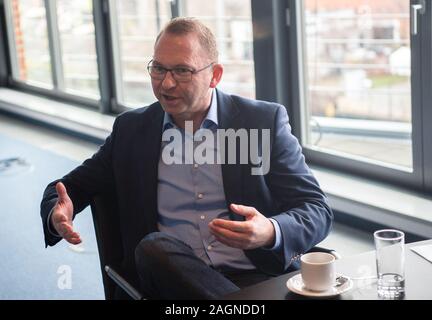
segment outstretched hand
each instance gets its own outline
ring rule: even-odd
[[[234,213],[245,216],[245,221],[234,221],[222,219],[215,219],[210,222],[209,225],[210,232],[215,236],[217,240],[231,247],[243,249],[253,249],[266,246],[273,246],[275,239],[275,230],[272,222],[253,207],[243,206],[244,205],[231,204],[230,208]]]
[[[73,219],[73,204],[69,196],[63,183],[59,182],[56,185],[56,190],[58,195],[58,199],[51,216],[51,222],[58,234],[68,242],[75,245],[82,242],[79,233],[75,232],[73,228],[72,217]]]

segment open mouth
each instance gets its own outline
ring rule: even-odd
[[[163,98],[168,101],[173,101],[177,99],[178,99],[180,98],[168,95],[162,94]]]

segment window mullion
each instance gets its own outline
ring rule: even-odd
[[[51,67],[53,80],[53,84],[55,89],[60,91],[64,91],[65,87],[64,80],[64,76],[62,58],[61,50],[60,37],[58,28],[57,13],[57,6],[55,0],[45,0],[45,5],[47,22],[49,42],[49,46],[51,59]]]
[[[121,83],[123,78],[123,72],[121,62],[121,45],[119,27],[117,4],[117,0],[108,0],[108,11],[111,40],[112,63],[113,71],[113,87],[115,91],[116,105],[115,103],[116,110],[112,110],[118,112],[125,111],[117,108],[120,102],[125,100],[123,87]]]
[[[182,7],[184,4],[182,0],[170,0],[171,10],[171,14],[172,18],[174,18],[178,17],[182,15]]]
[[[160,17],[161,13],[159,0],[154,0],[156,13],[156,20],[157,30],[161,30],[162,29],[162,25]]]
[[[254,66],[256,89],[256,98],[262,100],[273,101],[277,101],[276,84],[276,64],[275,59],[269,59],[269,57],[274,57],[275,40],[273,18],[273,8],[272,10],[273,1],[252,0],[251,2],[253,27],[253,54],[255,62]]]
[[[426,61],[424,61],[423,44],[425,35],[425,31],[419,22],[417,34],[413,34],[413,30],[411,30],[411,39],[412,49],[411,64],[412,72],[411,76],[412,100],[412,132],[413,154],[413,167],[414,175],[420,186],[424,188],[425,183],[424,168],[425,164],[424,159],[424,143],[426,140],[424,139],[423,130],[424,123],[423,106],[424,87],[422,83],[425,75],[424,68]],[[419,16],[420,21],[424,20],[425,16],[423,15]],[[416,4],[416,1],[410,1],[410,6]],[[414,17],[410,15],[411,23]]]
[[[307,127],[309,115],[306,110],[307,100],[307,82],[305,78],[307,75],[307,64],[305,63],[303,53],[305,49],[303,34],[301,36],[303,19],[303,1],[290,0],[288,3],[288,11],[285,15],[286,22],[289,26],[288,34],[287,38],[289,54],[287,55],[289,59],[287,68],[289,77],[284,83],[290,83],[287,93],[289,94],[289,101],[288,108],[291,121],[292,130],[303,146],[308,140],[308,133]]]
[[[7,58],[8,57],[7,50],[7,45],[6,41],[0,41],[0,87],[2,86],[6,86],[8,82],[8,73],[9,75]],[[0,1],[0,39],[8,39],[10,38],[6,36],[7,32],[7,25],[5,20],[7,13],[5,12],[6,10],[4,4],[5,3]]]
[[[115,7],[111,1],[105,1],[93,0],[93,10],[95,30],[97,59],[98,63],[99,81],[101,100],[99,108],[102,113],[109,113],[113,111],[115,100],[115,93],[117,88],[115,88],[115,76],[121,76],[121,74],[115,73],[114,70],[118,72],[120,68],[115,68],[115,64],[111,53],[118,50],[118,42],[110,39],[116,39],[117,36],[110,27],[110,23],[109,19],[113,17],[110,13]],[[116,25],[116,23],[111,20],[111,25]]]

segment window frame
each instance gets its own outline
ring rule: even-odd
[[[422,122],[417,134],[419,135],[418,140],[421,141],[421,147],[423,151],[422,155],[423,171],[423,179],[424,191],[431,195],[432,193],[432,144],[427,142],[427,137],[432,137],[432,60],[432,3],[430,2],[426,2],[427,6],[425,14],[420,18],[421,46],[422,46],[421,53],[421,67],[422,71],[421,82],[422,93],[421,100],[422,98],[420,117]]]
[[[116,114],[134,109],[120,101],[124,101],[122,94],[122,74],[120,48],[118,36],[119,36],[118,21],[116,13],[116,2],[121,0],[102,0],[104,3],[103,7],[105,16],[104,23],[107,37],[106,42],[110,44],[106,49],[110,57],[110,65],[108,69],[112,73],[111,96],[110,111]],[[173,19],[178,12],[180,4],[179,5],[180,0],[175,1],[170,1],[171,16]],[[93,0],[94,2],[99,0]]]
[[[58,30],[55,0],[43,0],[46,14],[47,31],[49,50],[51,65],[51,72],[52,88],[46,88],[22,81],[18,80],[17,72],[18,66],[15,58],[15,38],[12,26],[12,18],[10,15],[10,0],[2,0],[3,5],[2,12],[5,16],[4,21],[6,28],[6,42],[8,47],[7,54],[10,69],[8,73],[8,78],[7,87],[17,90],[33,94],[50,98],[56,101],[71,103],[89,109],[100,109],[99,99],[94,99],[86,96],[82,96],[70,93],[64,90],[62,63],[60,40]],[[92,1],[94,5],[95,0]]]
[[[52,82],[54,89],[61,92],[65,91],[64,73],[62,59],[62,50],[60,40],[60,33],[58,28],[57,9],[57,2],[50,0],[44,0],[45,9],[48,35],[48,41],[49,49],[51,60],[51,64]]]
[[[104,114],[119,113],[127,109],[125,109],[118,105],[116,81],[116,71],[114,61],[114,57],[112,48],[114,44],[112,34],[110,16],[110,2],[107,0],[92,0],[93,4],[93,15],[95,30],[96,53],[97,59],[97,66],[99,77],[99,88],[100,92],[99,111]]]
[[[289,111],[294,132],[302,144],[304,154],[310,164],[334,170],[357,175],[381,182],[385,182],[395,185],[400,186],[423,193],[431,191],[431,147],[424,143],[426,134],[432,135],[431,129],[427,127],[425,114],[430,112],[427,107],[427,101],[431,101],[431,88],[425,88],[428,79],[430,85],[430,73],[424,71],[431,68],[430,60],[426,58],[431,56],[430,43],[431,31],[427,27],[427,21],[430,21],[431,7],[427,8],[427,13],[420,17],[419,34],[411,37],[412,61],[412,74],[411,78],[412,90],[412,145],[413,167],[412,173],[405,170],[397,170],[393,166],[380,164],[337,155],[313,149],[304,144],[303,138],[306,130],[304,105],[301,92],[304,79],[300,78],[302,63],[300,64],[301,48],[297,43],[305,39],[298,39],[301,20],[300,9],[300,2],[293,0],[288,0],[286,9],[289,13],[290,25],[287,30],[287,41],[289,45],[290,79],[289,83],[294,84],[288,88],[290,92]],[[410,5],[417,2],[411,0]],[[424,68],[425,64],[429,68]]]
[[[17,63],[7,72],[8,81],[3,85],[13,89],[18,90],[64,102],[92,109],[97,109],[102,113],[120,114],[119,113],[133,109],[122,102],[121,74],[122,70],[119,61],[118,35],[116,21],[114,0],[92,0],[95,32],[96,51],[98,67],[100,99],[94,99],[84,96],[79,96],[64,90],[62,57],[61,52],[60,38],[58,29],[55,0],[43,0],[46,14],[48,42],[51,61],[51,76],[53,88],[46,88],[19,80],[17,75],[18,67]],[[15,58],[14,35],[12,24],[12,17],[4,20],[8,34],[6,38],[9,47],[4,60]],[[185,0],[170,1],[171,19],[180,16],[184,10]],[[255,29],[253,38],[254,48],[254,56],[259,52],[264,55],[268,48],[261,45],[262,49],[255,50],[255,43],[257,39],[255,35]],[[253,8],[259,6],[259,1],[251,0],[252,13],[258,11]],[[5,8],[1,11],[6,14],[10,13],[10,8]],[[0,0],[1,3],[10,3],[10,0]],[[7,61],[8,65],[12,66],[13,61]],[[258,72],[256,63],[253,71]],[[263,7],[272,9],[266,3]],[[267,86],[266,81],[260,81]],[[271,73],[265,75],[270,77]]]
[[[279,28],[275,28],[275,19],[273,2],[280,2],[278,1],[271,1],[251,0],[252,27],[253,29],[253,48],[254,60],[255,82],[256,99],[271,101],[278,101],[277,79],[276,74],[281,74],[277,68],[276,57],[276,51],[277,33],[279,32]],[[273,59],[269,59],[268,57],[273,57]]]
[[[303,102],[300,93],[302,83],[299,60],[300,54],[298,43],[298,0],[275,0],[269,1],[251,0],[253,36],[253,45],[256,99],[274,101],[282,104],[287,108],[293,133],[302,141],[305,135],[304,110],[299,107]],[[432,18],[432,9],[429,4],[426,12],[419,20],[420,35],[411,39],[412,50],[412,120],[413,172],[400,171],[392,168],[322,152],[304,146],[303,151],[309,163],[315,166],[368,178],[372,181],[384,182],[422,193],[432,195],[432,144],[427,143],[427,137],[432,136],[432,127],[427,119],[432,119],[432,111],[430,107],[432,99],[432,62],[430,58],[432,53],[432,32],[430,25]],[[93,0],[93,10],[99,78],[100,100],[95,100],[54,89],[47,89],[18,81],[12,77],[14,41],[7,15],[7,0],[0,0],[0,34],[5,41],[0,44],[0,86],[19,90],[92,109],[97,109],[102,113],[111,113],[115,114],[131,109],[120,103],[118,90],[119,70],[115,63],[116,40],[113,36],[112,25],[116,22],[111,18],[115,11],[112,0]],[[175,17],[182,13],[183,0],[171,1],[171,16]],[[55,57],[56,50],[54,46],[50,50]],[[49,32],[49,37],[54,37],[55,30]],[[419,0],[411,0],[410,5],[415,4]],[[43,0],[47,3],[53,0]]]

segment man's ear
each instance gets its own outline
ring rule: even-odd
[[[213,73],[212,78],[210,84],[210,88],[215,88],[221,80],[223,72],[223,66],[220,64],[215,64],[213,67]]]

